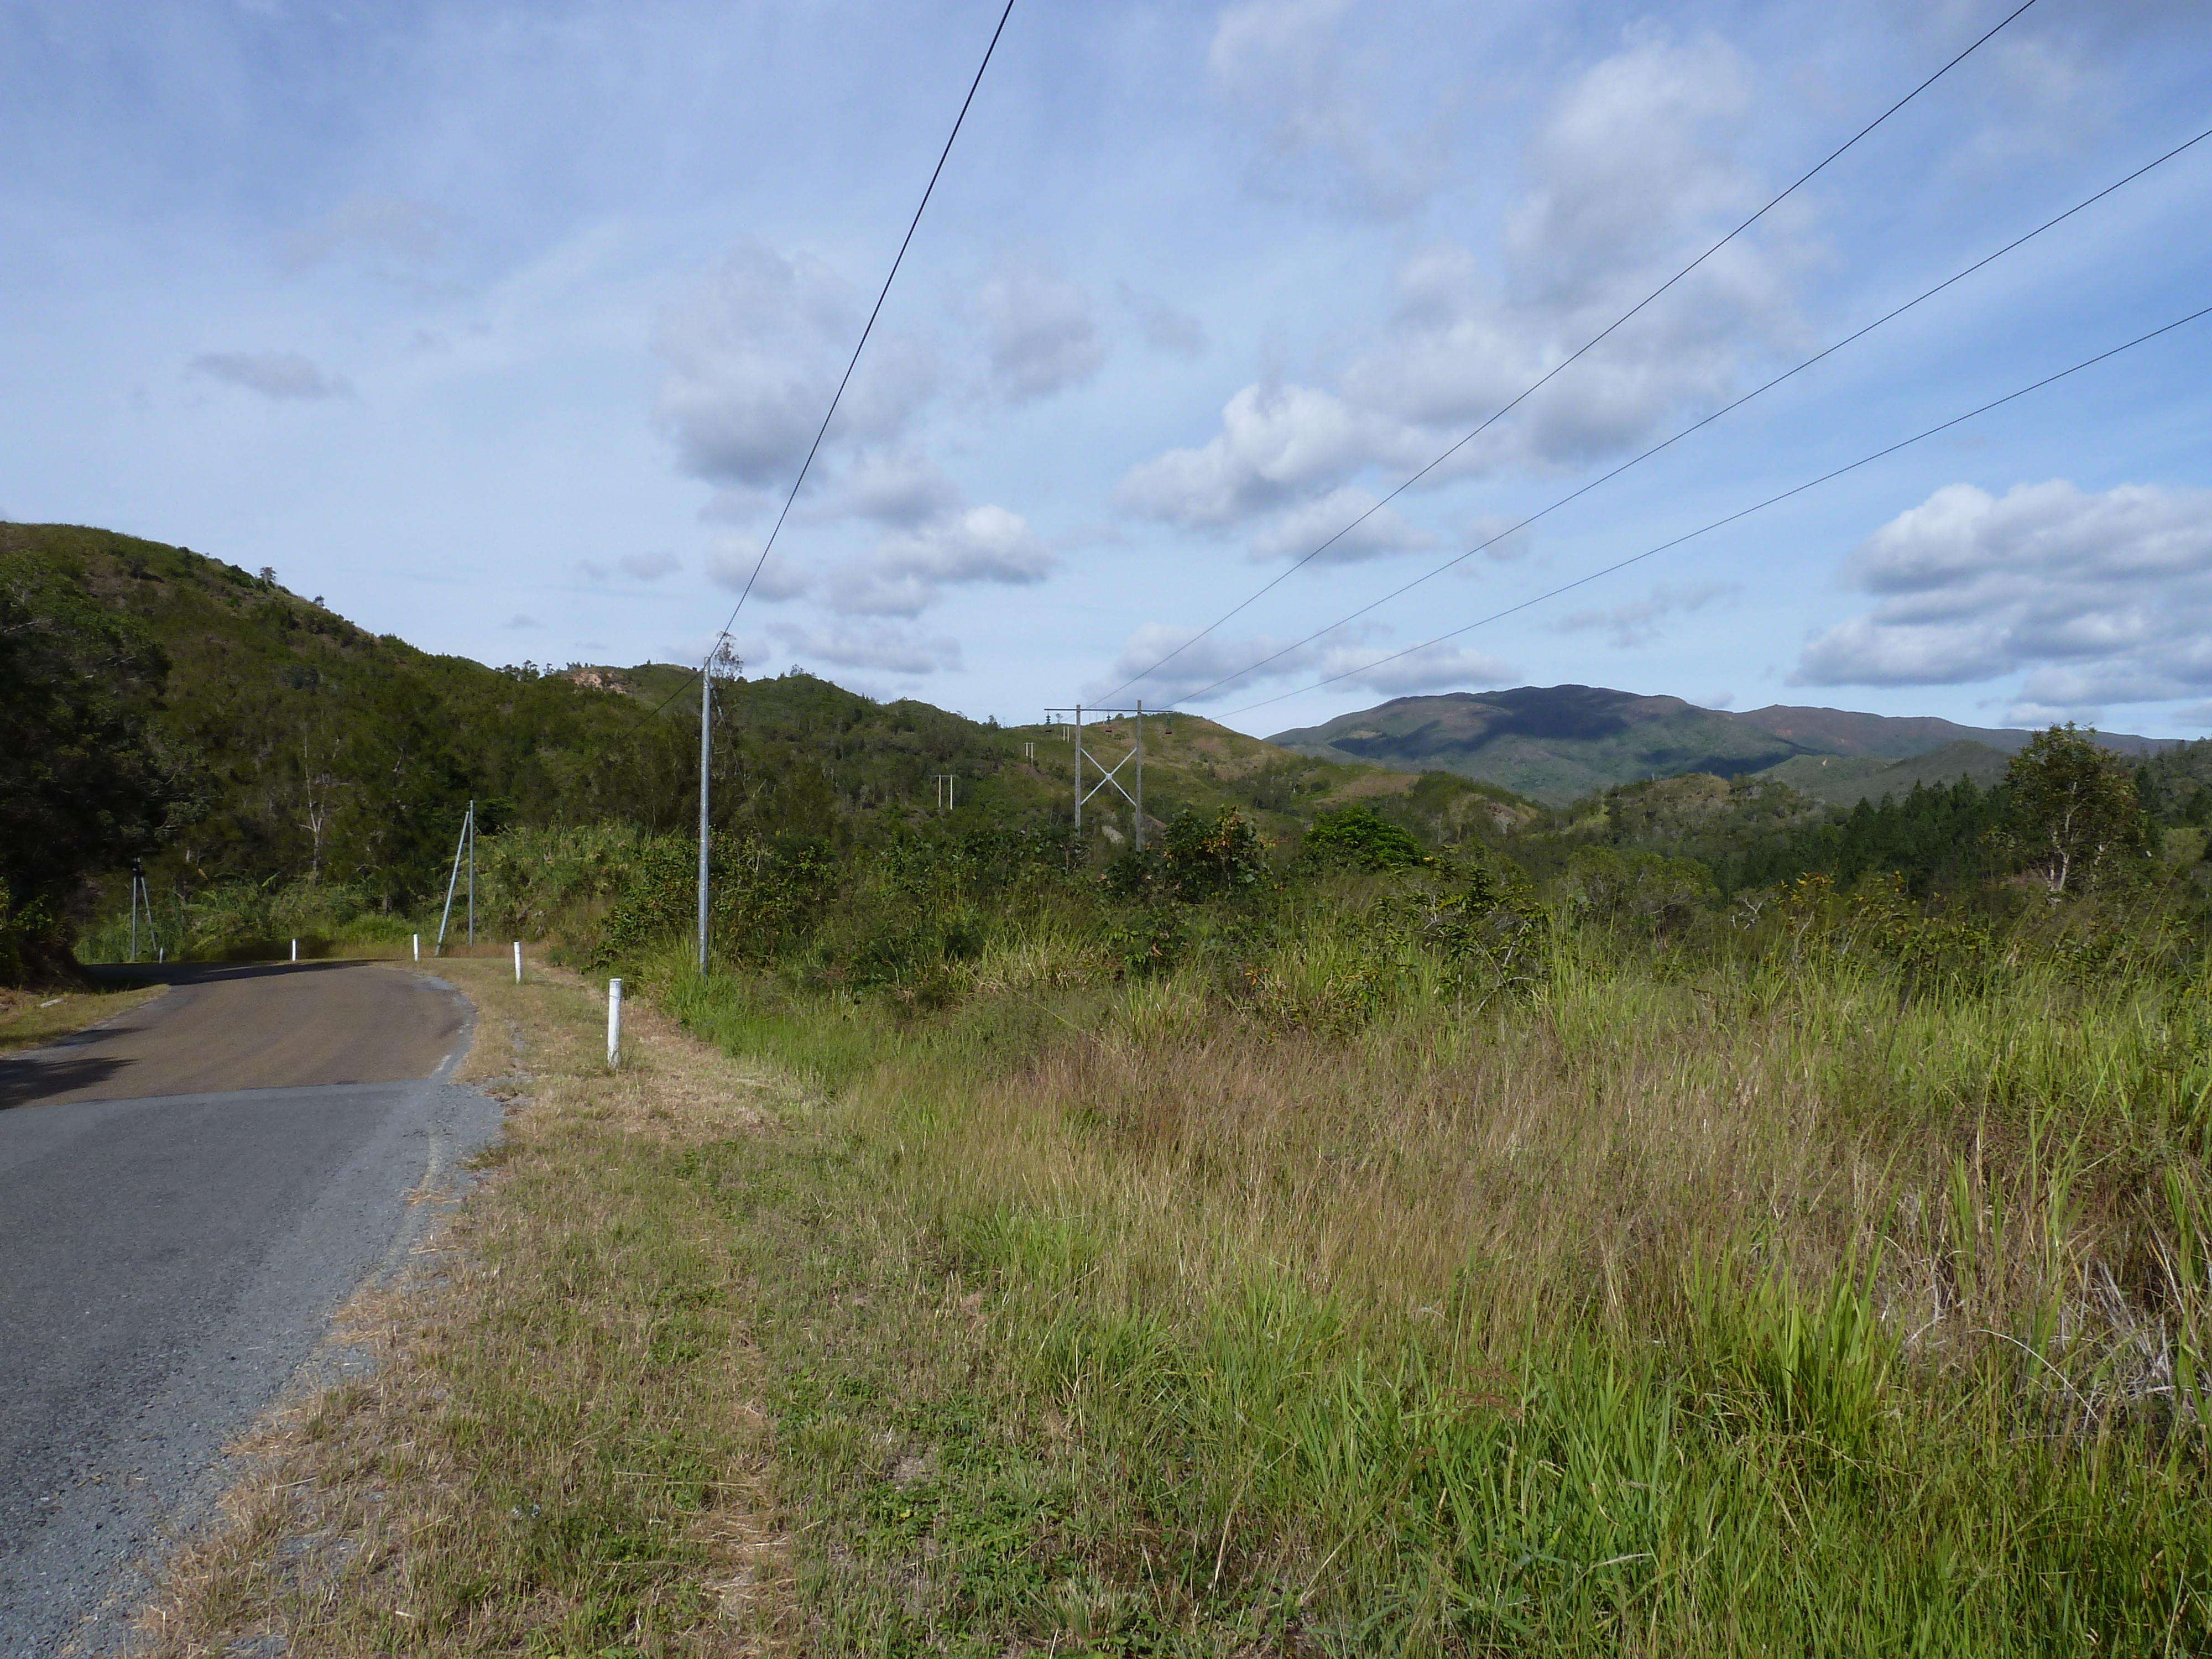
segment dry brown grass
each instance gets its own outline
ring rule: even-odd
[[[373,1364],[338,1386],[299,1389],[234,1450],[242,1474],[216,1525],[179,1558],[139,1627],[152,1654],[597,1651],[614,1644],[648,1654],[736,1655],[782,1650],[792,1620],[784,1533],[766,1482],[768,1442],[748,1322],[749,1288],[736,1279],[713,1206],[681,1175],[686,1147],[763,1132],[788,1091],[775,1075],[733,1065],[637,1001],[625,1004],[625,1070],[605,1072],[603,994],[570,975],[538,967],[519,988],[496,963],[447,962],[439,969],[472,996],[480,1022],[462,1077],[509,1101],[507,1139],[404,1283],[366,1288],[341,1315],[331,1342]]]
[[[154,985],[117,988],[21,990],[0,987],[0,1054],[34,1047],[112,1018],[161,994],[165,986]]]

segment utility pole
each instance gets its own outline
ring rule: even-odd
[[[708,958],[710,878],[710,787],[712,685],[717,668],[734,676],[742,672],[742,660],[731,647],[727,633],[719,635],[702,666],[701,714],[697,895],[697,966],[702,976],[707,973]]]
[[[135,963],[137,958],[138,939],[138,905],[142,878],[141,866],[134,863],[131,882],[131,936],[129,960]]]
[[[721,645],[720,638],[702,665],[701,714],[697,889],[696,902],[697,968],[702,976],[708,972],[710,877],[709,775],[711,749],[711,695],[716,651]]]
[[[473,932],[473,861],[472,842],[474,823],[473,813],[474,802],[471,801],[457,843],[435,947],[436,953],[441,955],[461,868],[464,849],[470,851],[470,899],[471,941]]]

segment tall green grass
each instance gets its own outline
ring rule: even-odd
[[[1667,962],[1563,932],[1543,962],[1473,985],[1464,961],[1374,938],[1353,913],[1284,933],[1249,963],[1239,996],[1200,965],[1133,981],[1086,969],[1080,939],[1009,929],[969,967],[964,995],[939,1012],[661,964],[647,975],[702,1036],[799,1068],[823,1091],[807,1200],[905,1242],[868,1294],[871,1324],[905,1322],[907,1353],[945,1316],[931,1286],[985,1285],[999,1361],[990,1408],[1079,1474],[1086,1501],[1031,1526],[1055,1566],[1027,1601],[980,1612],[950,1592],[922,1619],[886,1589],[897,1555],[854,1550],[897,1482],[862,1454],[793,1480],[819,1523],[817,1591],[856,1649],[1037,1639],[1075,1624],[1101,1646],[1203,1644],[1199,1632],[1292,1632],[1346,1653],[2189,1653],[2212,1645],[2204,1336],[2212,1325],[2204,981],[2160,970],[2092,976],[2027,960],[1966,990],[1925,994],[1896,962],[1839,950]],[[858,1326],[847,1348],[888,1435],[921,1385]],[[948,1474],[922,1495],[945,1517],[980,1498]]]

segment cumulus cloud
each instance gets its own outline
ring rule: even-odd
[[[1466,426],[1486,418],[1611,321],[1765,196],[1765,184],[1737,153],[1749,106],[1747,69],[1732,48],[1710,35],[1684,45],[1647,32],[1587,71],[1556,105],[1530,145],[1531,190],[1507,217],[1499,268],[1489,271],[1465,248],[1446,245],[1414,254],[1401,266],[1391,341],[1347,371],[1344,391],[1357,401],[1422,423]],[[1788,209],[1775,226],[1729,244],[1644,314],[1577,363],[1455,463],[1457,473],[1510,462],[1576,465],[1646,437],[1671,410],[1717,401],[1734,386],[1745,355],[1788,338],[1796,327],[1791,278],[1801,260]]]
[[[1735,50],[1711,35],[1684,43],[1642,29],[1575,81],[1539,124],[1527,145],[1528,188],[1504,220],[1496,256],[1487,263],[1461,245],[1431,246],[1404,259],[1385,335],[1350,365],[1334,387],[1249,386],[1228,401],[1219,433],[1204,446],[1172,450],[1130,471],[1119,497],[1129,509],[1195,524],[1226,524],[1353,481],[1368,466],[1409,471],[1498,411],[1619,317],[1762,196],[1766,186],[1742,155],[1751,77]],[[1794,279],[1804,259],[1802,221],[1785,210],[1771,224],[1735,242],[1430,476],[1431,486],[1510,466],[1553,469],[1620,453],[1686,409],[1707,409],[1735,390],[1745,362],[1795,337]],[[1237,23],[1255,39],[1302,39],[1330,14],[1328,8],[1269,3]]]
[[[617,562],[623,572],[637,580],[653,581],[682,569],[682,561],[674,554],[665,550],[623,556]]]
[[[1921,685],[1972,683],[2024,672],[2016,717],[2059,711],[2086,716],[2106,703],[2171,700],[2212,690],[2212,490],[2128,484],[2094,495],[2058,480],[2016,486],[2001,499],[1967,483],[1948,485],[1881,527],[1853,553],[1842,572],[1846,585],[1876,597],[1875,605],[1810,641],[1790,681],[1797,685]]]
[[[1042,398],[1086,380],[1097,371],[1103,358],[1088,295],[1081,288],[1041,268],[1008,266],[987,281],[978,300],[988,331],[993,379],[1002,393],[1017,403]]]
[[[945,636],[924,636],[906,629],[884,625],[836,625],[823,629],[778,623],[770,631],[780,642],[803,656],[839,666],[921,677],[940,670],[954,671],[962,666],[958,641]]]
[[[927,458],[911,450],[866,452],[855,459],[841,481],[836,504],[840,510],[889,524],[912,526],[944,515],[958,506],[958,490]]]
[[[1051,556],[1022,517],[997,506],[984,505],[947,514],[933,522],[886,537],[870,554],[833,568],[824,581],[823,599],[832,609],[845,614],[915,617],[937,600],[945,586],[978,582],[1024,586],[1042,580],[1053,567]]]
[[[789,259],[755,243],[740,246],[708,281],[661,318],[654,343],[666,367],[656,406],[686,472],[720,485],[755,491],[789,483],[819,428],[860,324],[852,292],[828,266],[807,255]],[[884,335],[872,342],[840,406],[837,430],[870,440],[890,440],[935,386],[935,365],[925,348],[913,341]]]
[[[1314,489],[1334,489],[1359,469],[1378,458],[1406,461],[1420,450],[1414,434],[1327,392],[1301,386],[1254,386],[1239,390],[1224,408],[1221,432],[1200,447],[1176,449],[1130,470],[1116,489],[1118,504],[1147,516],[1196,526],[1218,526],[1281,507]]]
[[[188,372],[252,390],[273,399],[315,400],[352,397],[352,388],[343,376],[327,374],[304,356],[293,352],[225,352],[204,354],[191,360]]]
[[[1660,635],[1662,621],[1669,615],[1696,611],[1715,599],[1741,592],[1739,584],[1712,582],[1678,589],[1659,585],[1643,598],[1611,607],[1587,609],[1570,613],[1553,625],[1560,633],[1599,629],[1610,631],[1613,645],[1624,649],[1650,642]]]
[[[1437,545],[1437,538],[1405,520],[1395,507],[1376,508],[1376,496],[1358,486],[1342,486],[1323,496],[1279,514],[1249,544],[1254,559],[1301,558],[1328,544],[1315,560],[1319,563],[1352,562]]]

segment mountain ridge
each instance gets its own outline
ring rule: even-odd
[[[1700,771],[1726,777],[1775,771],[1807,757],[1900,763],[1953,746],[1972,744],[2008,757],[2034,735],[2025,728],[1974,728],[1935,716],[1893,717],[1841,709],[1775,704],[1747,712],[1705,708],[1679,697],[1565,684],[1401,697],[1311,726],[1279,732],[1267,740],[1304,755],[1420,770],[1440,769],[1498,785],[1553,805],[1620,784]],[[2182,740],[2099,732],[2099,744],[2118,753],[2148,757],[2179,745]],[[1988,775],[1990,763],[1961,750],[1961,775]],[[1879,777],[1887,769],[1852,767],[1855,775]],[[1846,779],[1820,794],[1834,799]]]

